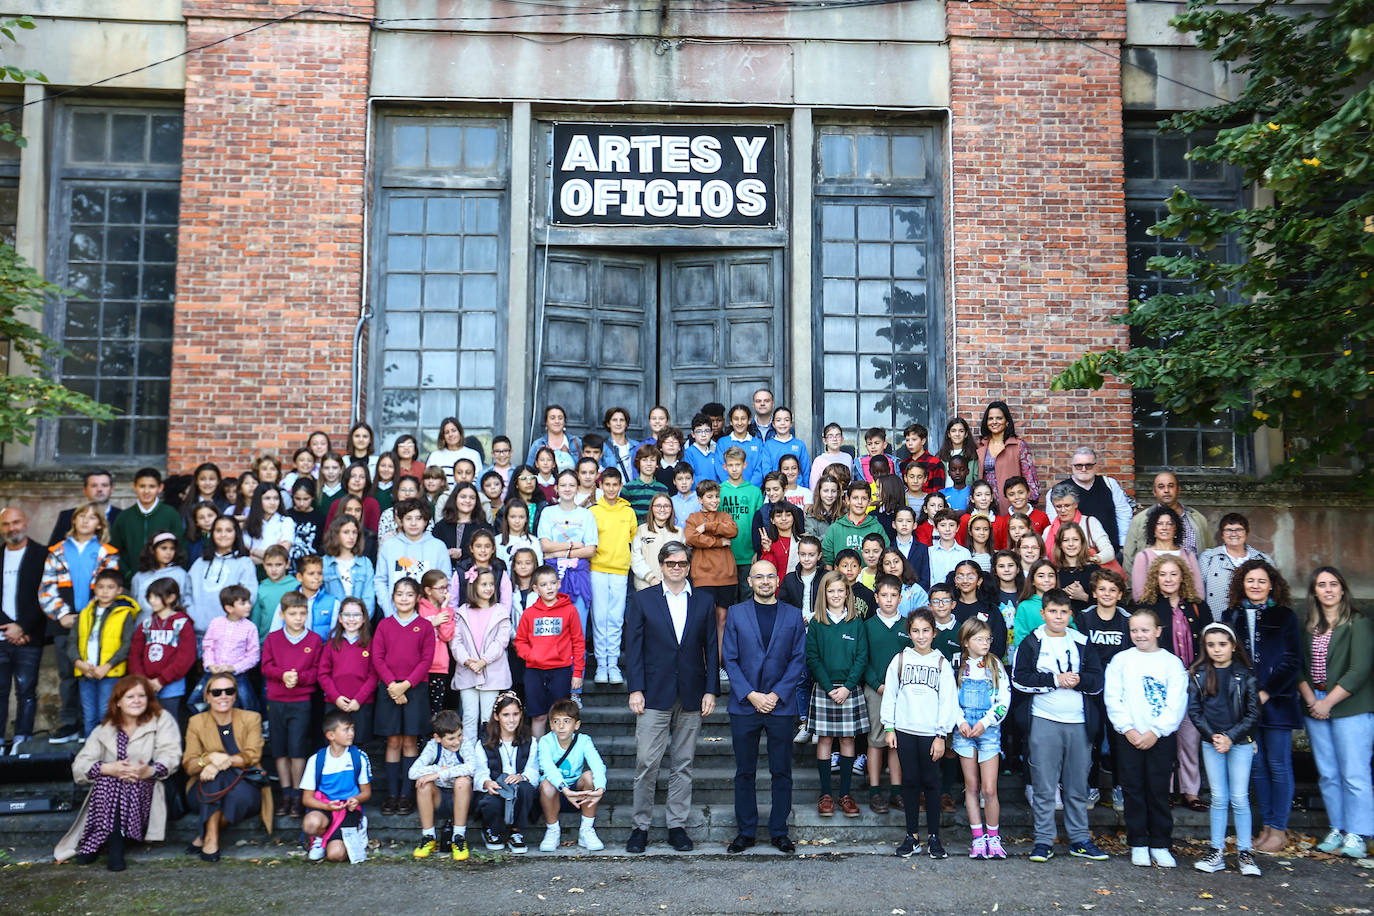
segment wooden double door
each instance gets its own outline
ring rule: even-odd
[[[782,399],[784,339],[782,253],[780,249],[679,250],[670,254],[598,249],[564,248],[551,250],[538,271],[540,346],[537,369],[537,415],[545,404],[562,404],[571,430],[600,429],[605,409],[621,405],[632,413],[632,434],[642,434],[651,406],[667,405],[674,425],[687,432],[693,414],[706,402],[749,403],[755,389],[769,387]]]

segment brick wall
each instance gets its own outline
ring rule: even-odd
[[[365,20],[312,14],[270,26],[188,57],[168,469],[181,472],[206,459],[222,462],[226,472],[236,472],[259,449],[288,454],[311,428],[326,428],[340,444],[350,420],[352,337],[361,291],[369,32]],[[184,2],[189,47],[205,44],[259,24],[265,11],[283,16],[299,4]],[[332,7],[364,17],[372,15],[373,3],[353,0]]]
[[[1018,430],[1030,441],[1043,482],[1067,477],[1067,449],[1086,441],[1099,449],[1108,473],[1129,485],[1133,467],[1130,390],[1115,383],[1098,392],[1049,393],[1048,383],[1061,367],[1089,348],[1126,344],[1126,330],[1108,319],[1124,310],[1127,301],[1120,65],[1101,51],[1118,55],[1125,28],[1124,2],[990,5],[958,2],[946,6],[950,40],[953,242],[949,254],[954,285],[949,350],[957,359],[954,411],[975,423],[987,401],[1001,397],[1012,407]],[[1037,29],[1027,16],[1084,41]]]

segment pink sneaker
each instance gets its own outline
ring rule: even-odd
[[[987,857],[987,836],[980,835],[973,838],[968,858],[975,859]]]
[[[1006,859],[1007,855],[1001,843],[999,835],[994,834],[983,837],[986,843],[986,851],[983,858],[992,859]]]

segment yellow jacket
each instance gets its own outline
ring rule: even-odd
[[[141,609],[133,599],[125,595],[118,595],[102,616],[99,626],[99,657],[94,664],[99,665],[113,663],[106,677],[117,678],[127,673],[127,662],[137,617]],[[81,612],[75,625],[76,635],[68,643],[69,661],[75,666],[76,661],[83,658],[92,628],[96,622],[96,600],[92,600]],[[77,677],[83,676],[79,670],[74,670]]]
[[[629,572],[631,565],[631,543],[638,527],[638,519],[629,502],[623,498],[617,499],[614,506],[608,505],[603,497],[589,508],[596,521],[598,533],[598,543],[596,551],[590,561],[590,571],[623,575]]]

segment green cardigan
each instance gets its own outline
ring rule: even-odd
[[[1331,718],[1338,718],[1374,712],[1374,679],[1371,675],[1371,666],[1374,659],[1374,622],[1356,612],[1348,624],[1338,626],[1332,630],[1327,652],[1326,681],[1328,688],[1337,684],[1352,694],[1331,709]],[[1303,632],[1303,680],[1311,684],[1312,634],[1305,626]]]
[[[867,663],[864,676],[865,683],[875,691],[883,685],[887,669],[892,659],[904,649],[912,646],[907,631],[905,618],[899,618],[895,624],[889,628],[875,614],[864,621],[864,627],[867,640]]]
[[[862,682],[868,659],[868,643],[864,631],[864,621],[858,618],[838,623],[821,624],[818,617],[808,625],[805,647],[806,662],[816,684],[826,693],[842,683],[853,694]]]

